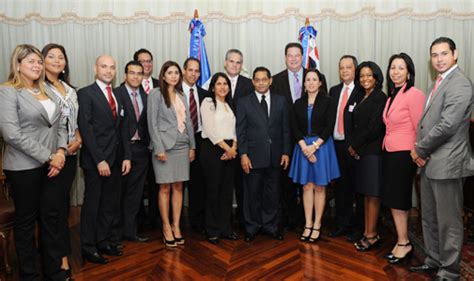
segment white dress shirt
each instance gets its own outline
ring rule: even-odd
[[[190,106],[190,90],[192,87],[193,91],[193,97],[196,103],[197,108],[198,124],[198,129],[196,133],[201,132],[202,130],[202,118],[200,112],[201,112],[200,109],[201,106],[199,100],[199,96],[196,84],[195,84],[191,87],[188,85],[183,81],[182,84],[182,88],[189,106]]]
[[[340,93],[337,107],[335,124],[333,136],[334,136],[334,140],[338,140],[341,141],[345,139],[345,136],[338,133],[337,126],[339,119],[339,112],[341,104],[343,94],[346,87],[349,87],[348,98],[347,96],[347,101],[348,102],[353,91],[355,86],[354,81],[353,81],[348,85],[347,85],[343,83],[343,86]],[[345,105],[347,106],[349,104],[348,103]]]
[[[269,118],[270,114],[271,103],[270,100],[271,100],[270,96],[270,92],[269,90],[265,93],[260,93],[256,91],[255,92],[256,95],[259,102],[260,103],[261,103],[262,97],[263,95],[267,96],[265,98],[265,100],[267,104],[268,111],[267,115]]]
[[[109,100],[108,95],[108,93],[106,89],[107,86],[111,86],[110,87],[112,91],[112,96],[114,100],[116,106],[117,116],[120,114],[119,109],[119,108],[115,95],[114,96],[112,85],[108,85],[97,79],[96,78],[96,82],[99,87],[103,93],[107,101]]]
[[[215,107],[211,97],[206,97],[203,101],[201,105],[202,125],[202,139],[207,138],[215,145],[220,142],[224,140],[236,140],[236,119],[234,114],[227,103],[220,102],[219,100],[216,100],[216,105]]]

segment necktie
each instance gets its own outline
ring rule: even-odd
[[[145,89],[144,89],[147,94],[149,94],[150,90],[151,90],[150,87],[150,82],[147,78],[145,81]]]
[[[426,108],[430,102],[431,103],[433,97],[438,87],[442,80],[443,79],[441,75],[438,75],[438,77],[432,90],[429,97],[428,102],[426,105]]]
[[[340,135],[344,135],[344,110],[347,104],[349,92],[349,87],[346,86],[342,95],[341,100],[340,106],[338,114],[338,118],[337,131]]]
[[[266,98],[266,95],[262,95],[261,101],[260,103],[264,112],[266,117],[268,118],[268,105],[265,98]]]
[[[298,74],[297,72],[296,72],[292,74],[294,74],[294,82],[293,87],[294,85],[294,91],[293,102],[300,98],[301,94],[301,84],[299,79]]]
[[[198,124],[197,105],[194,96],[194,89],[192,88],[190,88],[189,93],[189,100],[190,114],[193,126],[194,132],[197,132],[198,128]]]
[[[137,97],[137,92],[132,92],[133,100],[132,98],[134,110],[137,122],[138,122],[140,117],[140,112]],[[138,132],[138,125],[134,135],[132,139],[135,140],[139,140],[140,138]]]
[[[112,112],[112,115],[115,121],[117,119],[116,104],[112,94],[112,90],[110,86],[106,86],[106,89],[108,97],[108,102]]]

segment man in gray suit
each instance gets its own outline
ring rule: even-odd
[[[463,188],[464,178],[474,174],[472,154],[469,141],[469,129],[473,96],[473,90],[471,81],[457,66],[457,52],[455,44],[450,38],[440,37],[431,43],[430,52],[432,65],[438,74],[437,79],[428,96],[423,114],[417,129],[417,141],[411,154],[414,162],[421,168],[421,201],[423,236],[425,244],[426,258],[423,265],[409,268],[415,272],[426,272],[438,270],[435,280],[460,280],[460,265],[463,236],[462,210],[463,206]]]

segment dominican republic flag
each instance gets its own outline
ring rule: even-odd
[[[191,33],[190,40],[190,44],[189,48],[188,57],[192,57],[197,58],[200,62],[201,67],[200,72],[200,77],[196,84],[200,86],[206,83],[211,77],[211,73],[208,61],[208,59],[204,42],[204,37],[206,33],[203,23],[198,19],[198,15],[197,10],[195,10],[194,17],[191,21],[188,29]]]
[[[303,67],[307,69],[310,68],[315,68],[319,70],[320,66],[319,55],[316,43],[317,30],[313,26],[309,25],[309,19],[307,19],[305,26],[302,27],[299,32],[299,40],[302,45],[303,49]]]

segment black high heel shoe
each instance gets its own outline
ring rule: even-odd
[[[185,241],[183,237],[176,237],[174,234],[174,230],[172,230],[173,238],[174,236],[174,241],[175,241],[177,245],[184,245],[185,243]]]
[[[313,228],[310,236],[308,239],[308,242],[313,243],[317,242],[317,241],[321,240],[321,235],[322,235],[320,231],[320,229],[317,229]],[[312,238],[312,233],[314,232],[319,232],[319,236],[316,238]]]
[[[385,255],[384,256],[385,258],[389,260],[392,259],[393,259],[394,256],[392,252],[390,252]]]
[[[398,264],[403,262],[411,258],[412,257],[414,252],[413,247],[411,247],[411,249],[410,251],[406,253],[404,257],[398,257],[394,256],[390,259],[387,261],[391,264]],[[409,242],[405,244],[397,244],[397,246],[401,247],[405,247],[412,246],[412,245],[411,242]]]
[[[176,240],[166,240],[165,235],[163,232],[163,241],[165,245],[165,247],[167,247],[172,248],[177,247],[177,243]]]
[[[358,251],[365,252],[363,251],[368,251],[373,248],[377,248],[379,247],[381,243],[381,239],[379,235],[378,234],[372,237],[368,237],[364,236],[361,240],[353,244]],[[376,240],[375,242],[371,243],[370,244],[369,240]]]
[[[311,230],[307,236],[305,236],[303,235],[304,231],[303,232],[300,237],[300,241],[308,241],[308,240],[312,233],[312,227],[306,227],[305,225],[304,229],[307,230],[305,229],[309,229]]]

